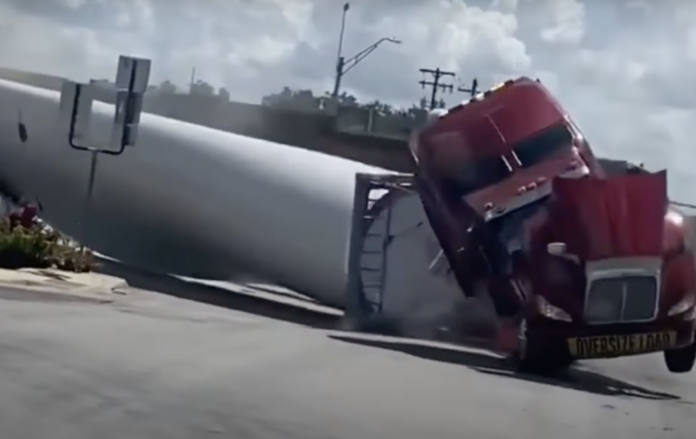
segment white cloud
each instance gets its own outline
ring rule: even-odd
[[[485,87],[502,78],[526,74],[539,77],[557,94],[600,153],[633,158],[674,170],[674,194],[696,201],[690,190],[696,183],[690,176],[692,132],[696,113],[696,95],[693,91],[693,73],[696,69],[696,6],[677,0],[618,0],[611,2],[580,0],[360,0],[355,0],[348,14],[344,53],[348,58],[383,37],[392,36],[403,40],[403,45],[384,44],[344,78],[343,87],[361,97],[407,105],[425,94],[418,85],[420,67],[455,70],[466,86],[475,75]],[[258,101],[262,95],[280,90],[283,86],[310,87],[320,92],[331,89],[343,1],[293,0],[123,0],[0,0],[0,64],[85,79],[113,77],[117,55],[125,53],[153,58],[153,80],[171,79],[183,86],[195,66],[198,77],[228,88],[237,100]],[[451,103],[464,96],[446,96]]]
[[[541,36],[543,40],[553,43],[565,43],[576,44],[581,42],[585,33],[585,6],[582,2],[575,0],[546,0],[547,4],[546,6],[550,12],[552,22],[550,26],[545,28],[541,31]]]

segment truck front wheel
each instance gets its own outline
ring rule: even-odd
[[[666,365],[669,371],[673,373],[686,373],[691,371],[694,365],[696,358],[696,341],[690,345],[681,348],[668,350],[664,351],[664,357]]]
[[[569,355],[562,353],[558,353],[552,352],[543,354],[537,353],[522,355],[517,354],[516,358],[514,359],[517,372],[545,376],[551,376],[556,375],[568,369],[572,365],[573,360]]]
[[[512,362],[517,372],[546,376],[552,376],[564,371],[571,366],[574,360],[567,351],[559,346],[554,346],[546,341],[528,337],[526,321],[523,320],[520,326],[519,336],[518,340],[519,344],[517,349],[509,358]]]

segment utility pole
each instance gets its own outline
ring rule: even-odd
[[[473,78],[471,88],[468,89],[463,87],[458,87],[457,91],[467,93],[469,94],[472,99],[478,92],[478,82],[477,78]]]
[[[430,102],[430,109],[432,110],[436,108],[437,104],[437,96],[438,90],[453,92],[453,84],[443,84],[439,81],[445,77],[454,77],[456,73],[448,71],[444,71],[439,68],[434,69],[427,69],[423,68],[419,71],[424,74],[430,74],[434,77],[432,81],[421,80],[419,83],[424,90],[428,86],[432,87],[432,90]]]

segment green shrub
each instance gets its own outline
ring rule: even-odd
[[[90,250],[80,248],[56,231],[50,231],[38,224],[28,228],[20,226],[12,226],[8,219],[2,219],[0,223],[0,267],[12,269],[25,268],[45,268],[54,267],[60,269],[77,272],[89,272],[95,267],[95,260]]]

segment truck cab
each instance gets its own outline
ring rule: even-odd
[[[632,172],[614,176],[605,179],[556,180],[544,214],[524,232],[529,237],[523,250],[531,263],[525,273],[530,299],[521,338],[525,340],[524,355],[563,361],[575,358],[603,358],[663,351],[669,371],[682,373],[692,370],[696,353],[694,334],[696,323],[696,276],[694,254],[687,242],[688,226],[683,215],[668,203],[666,172]]]
[[[423,207],[456,279],[465,295],[478,296],[483,290],[494,305],[499,318],[514,325],[514,345],[509,349],[523,364],[551,368],[564,367],[577,358],[612,357],[662,351],[670,372],[690,372],[696,357],[696,276],[694,251],[686,245],[684,218],[669,206],[666,173],[630,172],[618,176],[595,157],[586,139],[563,108],[539,82],[524,77],[506,82],[438,116],[411,140],[410,148],[417,166],[416,183]]]
[[[559,103],[539,81],[521,77],[496,86],[443,113],[411,139],[410,148],[417,166],[416,175],[425,209],[453,269],[453,273],[467,294],[472,294],[472,280],[483,274],[499,272],[500,260],[506,258],[507,246],[514,248],[519,244],[499,241],[501,236],[514,236],[524,217],[531,215],[550,193],[550,180],[561,175],[572,178],[594,175],[603,177],[603,172],[586,139]],[[475,253],[474,260],[463,256],[462,249],[478,246],[487,249]]]

